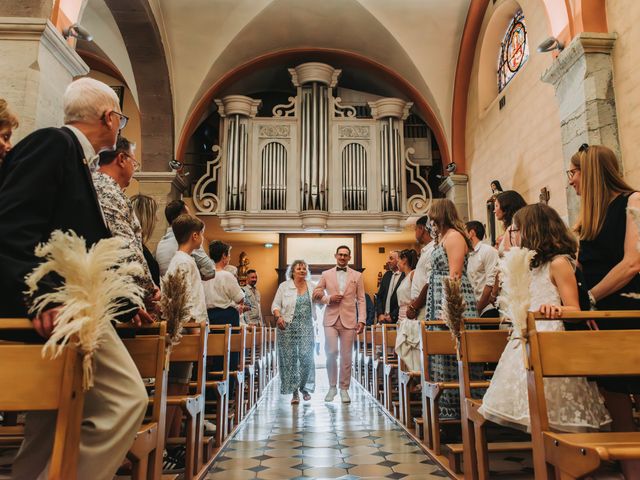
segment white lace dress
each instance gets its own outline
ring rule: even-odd
[[[413,276],[413,272],[405,276],[405,277],[396,292],[399,307],[398,324],[395,349],[398,355],[406,364],[411,371],[420,371],[420,322],[416,319],[408,319],[406,315],[407,308],[411,301],[411,293]]]
[[[487,419],[500,424],[524,430],[530,431],[530,423],[527,388],[527,378],[524,362],[522,342],[517,339],[511,339],[507,345],[500,359],[488,388],[483,398],[483,405],[478,411]],[[588,382],[586,378],[544,378],[544,387],[550,425],[555,431],[578,432],[597,430],[612,421],[595,384]],[[542,304],[561,304],[559,292],[551,280],[549,269],[550,262],[532,270],[530,311],[537,311]],[[558,331],[565,330],[562,321],[537,321],[536,326],[539,331]]]

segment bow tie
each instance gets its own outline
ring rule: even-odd
[[[336,270],[339,271],[347,272],[347,268],[345,267],[336,267]]]

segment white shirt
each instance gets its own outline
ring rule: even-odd
[[[479,242],[469,256],[467,271],[468,276],[473,287],[476,300],[479,300],[485,287],[494,285],[499,259],[499,255],[497,250],[484,242]],[[480,314],[489,309],[494,308],[490,303]]]
[[[203,285],[195,260],[191,256],[184,252],[178,250],[172,258],[166,273],[171,273],[180,270],[184,271],[191,303],[191,313],[193,318],[199,322],[208,322],[208,317],[206,309],[205,296]]]
[[[244,299],[244,293],[237,280],[233,274],[225,270],[217,270],[214,278],[203,282],[207,309],[214,308],[218,308],[223,309],[235,306]]]
[[[385,306],[385,313],[390,313],[390,306],[391,298],[395,289],[395,288],[398,283],[401,274],[400,270],[395,272],[394,271],[390,280],[389,286],[386,297]]]
[[[345,290],[346,286],[347,278],[347,272],[345,271],[340,270],[336,270],[336,274],[339,288],[340,294],[343,294]]]
[[[295,312],[295,308],[297,300],[297,288],[293,280],[289,279],[279,285],[271,309],[273,314],[275,310],[278,310],[283,317],[286,323],[291,323]],[[307,293],[309,296],[311,302],[313,303],[312,296],[314,286],[307,280]],[[312,303],[311,308],[311,312],[314,323],[316,319],[316,308]]]
[[[421,249],[421,253],[414,272],[411,293],[411,298],[416,300],[423,288],[429,281],[431,270],[431,257],[435,247],[435,241],[433,240]]]
[[[160,275],[164,275],[168,268],[170,262],[178,248],[178,244],[171,227],[169,226],[166,233],[158,243],[155,256],[159,266],[160,271]],[[215,264],[211,258],[206,253],[202,246],[191,253],[202,276],[207,277],[211,277],[215,275]]]

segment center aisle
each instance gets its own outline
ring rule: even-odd
[[[279,396],[279,383],[276,379],[255,412],[222,453],[206,478],[227,480],[256,478],[261,479],[287,479],[336,478],[347,479],[370,478],[413,479],[436,479],[449,478],[420,449],[408,436],[383,414],[372,399],[360,388],[352,384],[350,392],[352,404],[339,404],[339,395],[331,404],[323,401],[328,388],[325,370],[317,370],[318,389],[310,402],[302,402],[296,406],[290,405],[290,395]]]

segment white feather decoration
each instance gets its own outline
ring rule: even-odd
[[[504,255],[500,262],[501,293],[498,298],[499,308],[502,315],[510,319],[513,325],[512,338],[524,338],[526,331],[526,321],[530,304],[530,292],[531,274],[530,263],[536,252],[525,248],[517,247],[511,247]]]
[[[55,321],[52,334],[43,347],[43,357],[56,358],[73,336],[77,336],[77,343],[83,355],[83,386],[86,392],[93,386],[93,354],[99,347],[103,334],[118,315],[142,308],[143,289],[136,284],[133,276],[143,274],[142,265],[123,261],[130,255],[123,239],[117,237],[100,240],[87,251],[85,240],[71,231],[66,234],[56,229],[47,243],[36,246],[35,255],[46,260],[25,278],[29,296],[38,291],[38,282],[46,275],[55,271],[65,282],[52,292],[46,293],[34,299],[29,312],[39,314],[50,305],[60,305],[61,309]],[[135,306],[125,309],[129,302]]]

